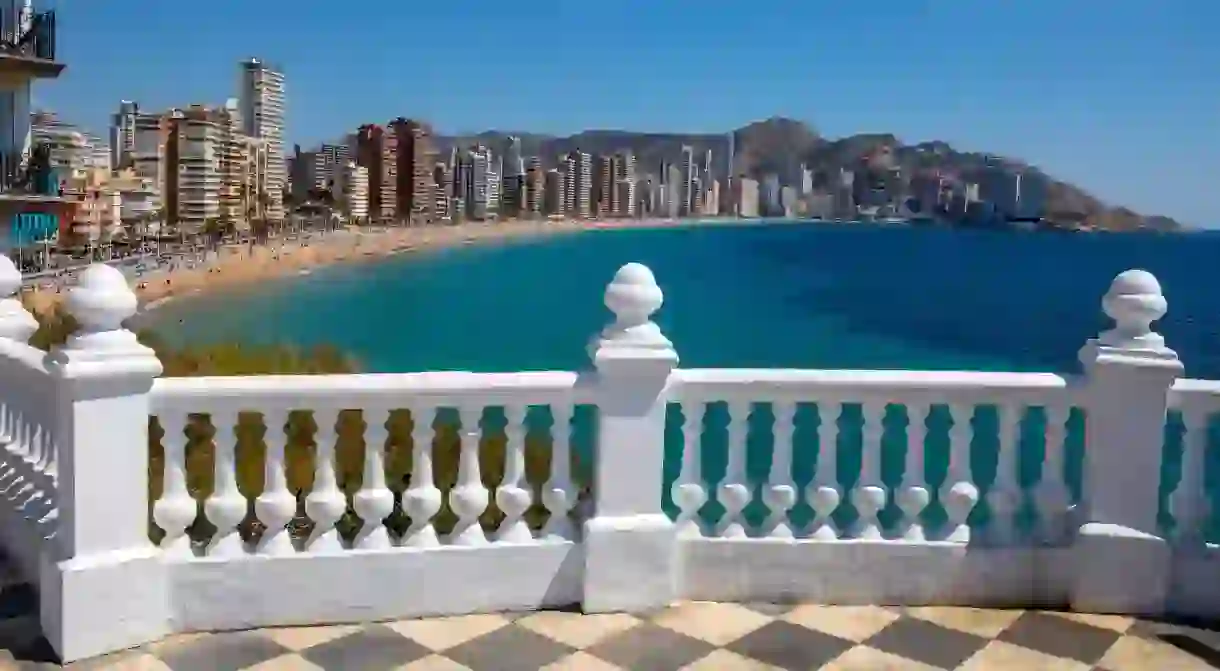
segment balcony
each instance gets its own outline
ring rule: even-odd
[[[15,200],[35,202],[61,200],[63,195],[56,174],[38,158],[43,154],[37,145],[27,166],[23,166],[21,154],[16,152],[0,152],[0,200]]]
[[[1159,282],[1141,270],[1120,274],[1101,303],[1116,326],[1084,344],[1080,374],[679,368],[675,346],[649,318],[664,300],[650,270],[635,263],[621,268],[604,294],[614,319],[593,341],[589,371],[165,378],[156,356],[121,325],[136,312],[137,300],[119,270],[98,264],[83,272],[65,303],[80,330],[49,353],[26,344],[37,323],[12,297],[22,281],[15,267],[0,256],[0,488],[0,544],[41,595],[46,634],[65,662],[131,646],[175,632],[356,622],[582,604],[587,612],[646,611],[678,599],[903,605],[1056,606],[1087,612],[1215,617],[1220,609],[1209,429],[1220,410],[1220,382],[1182,379],[1182,363],[1151,326],[1167,312]]]
[[[48,10],[34,15],[28,28],[24,30],[18,25],[7,25],[11,17],[0,20],[0,76],[8,74],[20,75],[26,78],[55,78],[64,70],[64,64],[56,62],[56,15],[54,10]]]

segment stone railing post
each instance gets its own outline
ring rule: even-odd
[[[47,367],[56,384],[56,439],[58,446],[58,526],[54,544],[40,573],[41,619],[46,636],[65,662],[149,642],[169,633],[168,587],[164,565],[148,537],[149,389],[163,368],[152,350],[140,344],[123,323],[137,311],[137,299],[119,270],[97,263],[82,272],[78,285],[69,291],[64,307],[80,326],[73,336],[48,354]]]
[[[594,466],[593,512],[584,525],[585,563],[583,606],[586,612],[644,610],[667,606],[676,597],[677,541],[674,523],[661,511],[667,387],[679,359],[671,343],[650,318],[663,303],[663,295],[650,269],[634,262],[620,268],[605,292],[605,304],[616,318],[589,347],[594,366],[598,421]]]
[[[1158,614],[1164,609],[1170,570],[1170,549],[1158,526],[1159,488],[1169,388],[1183,374],[1183,364],[1151,326],[1166,314],[1167,304],[1157,279],[1145,270],[1130,270],[1117,275],[1103,299],[1103,311],[1116,325],[1082,347],[1079,356],[1085,372],[1085,454],[1082,517],[1073,551],[1074,577],[1070,596],[1072,608],[1081,611],[1132,614]]]

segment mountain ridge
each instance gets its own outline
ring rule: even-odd
[[[708,149],[713,151],[713,176],[723,180],[730,132],[735,138],[734,172],[756,178],[768,173],[778,173],[790,185],[802,164],[822,175],[836,174],[840,168],[854,168],[861,157],[884,147],[890,148],[895,164],[907,171],[936,170],[967,174],[995,161],[1045,174],[1049,184],[1047,214],[1049,218],[1112,230],[1133,230],[1146,227],[1161,230],[1179,230],[1182,224],[1167,216],[1142,214],[1130,208],[1109,203],[1083,188],[1055,177],[1021,159],[980,152],[961,151],[938,139],[906,144],[892,133],[865,133],[831,139],[823,136],[805,122],[776,116],[721,133],[640,132],[622,129],[589,129],[573,135],[562,136],[519,131],[490,130],[469,134],[435,136],[437,150],[447,153],[451,148],[482,144],[502,153],[508,136],[520,137],[523,155],[540,157],[545,168],[555,167],[557,157],[577,149],[597,155],[629,150],[635,153],[638,173],[654,173],[662,161],[677,162],[684,144],[692,147],[699,163]]]

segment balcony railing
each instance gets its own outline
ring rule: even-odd
[[[1115,325],[1080,350],[1084,374],[679,368],[676,347],[649,318],[664,298],[649,269],[633,263],[620,270],[604,294],[614,319],[591,344],[592,369],[581,371],[161,378],[158,358],[122,326],[138,302],[119,270],[99,264],[83,272],[64,303],[79,328],[67,344],[45,352],[26,344],[37,325],[15,296],[23,278],[4,256],[0,261],[0,545],[39,591],[45,635],[66,661],[128,647],[175,632],[321,624],[582,604],[587,612],[650,610],[679,599],[903,605],[1060,606],[1088,612],[1214,616],[1220,613],[1220,547],[1214,544],[1216,467],[1209,455],[1209,430],[1220,409],[1220,381],[1180,380],[1184,365],[1151,327],[1167,310],[1156,278],[1140,270],[1120,274],[1102,301]]]
[[[20,152],[0,152],[0,195],[26,195],[54,197],[62,195],[60,186],[53,170],[45,166],[39,168],[37,157],[39,151],[34,151],[32,157],[24,166]]]
[[[55,61],[56,51],[56,16],[54,10],[49,10],[34,15],[28,28],[23,30],[22,25],[8,25],[14,18],[8,17],[0,18],[0,54],[51,61]]]

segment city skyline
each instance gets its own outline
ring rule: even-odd
[[[409,114],[433,121],[441,133],[500,128],[567,134],[587,128],[719,132],[777,114],[808,120],[829,137],[864,131],[893,132],[908,142],[939,138],[965,148],[1019,156],[1112,202],[1205,224],[1210,209],[1206,173],[1220,142],[1207,111],[1220,108],[1220,92],[1207,85],[1220,58],[1205,29],[1217,9],[1199,2],[1094,9],[1037,2],[1011,7],[961,7],[929,3],[870,2],[868,12],[845,6],[822,8],[782,1],[770,11],[694,12],[630,2],[610,8],[567,7],[559,13],[481,2],[454,7],[435,6],[408,18],[406,7],[369,5],[349,15],[293,11],[287,3],[218,3],[207,14],[184,21],[181,10],[146,0],[134,0],[120,8],[74,4],[74,21],[63,26],[61,46],[72,66],[55,86],[37,89],[38,102],[97,129],[120,98],[140,100],[152,109],[194,99],[216,99],[232,88],[229,63],[256,53],[283,63],[293,84],[286,145],[312,143],[363,121]],[[543,36],[528,78],[495,77],[475,87],[454,84],[455,73],[477,65],[469,49],[453,48],[453,34],[474,45],[493,32],[499,45],[506,35]],[[608,40],[619,45],[616,58],[583,66],[547,54]],[[392,39],[399,18],[433,26],[410,40]],[[317,45],[348,33],[361,37],[322,55]],[[141,17],[163,21],[164,31],[140,31]],[[436,65],[399,68],[415,57]]]

